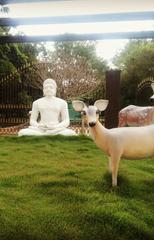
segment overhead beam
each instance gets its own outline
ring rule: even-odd
[[[18,35],[14,36],[1,36],[0,39],[0,44],[11,43],[15,43],[34,42],[53,41],[76,41],[95,40],[115,39],[139,39],[154,38],[154,31],[144,31],[140,32],[121,32],[103,33],[83,34],[68,34],[58,35],[54,35],[48,36],[50,35],[36,36],[23,36]]]
[[[0,26],[12,26],[27,25],[46,24],[63,24],[78,23],[82,23],[101,22],[108,22],[125,21],[129,21],[154,20],[154,11],[149,11],[147,12],[136,12],[116,13],[101,14],[83,15],[63,16],[42,17],[28,18],[0,18]]]
[[[0,4],[4,5],[8,4],[12,4],[25,3],[30,3],[45,2],[51,2],[51,0],[0,0]],[[64,0],[53,0],[56,1],[64,1]],[[65,1],[69,1],[70,0],[66,0]]]

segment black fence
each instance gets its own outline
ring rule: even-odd
[[[6,79],[8,78],[2,78],[0,81],[0,127],[5,127],[17,125],[26,122],[29,117],[28,114],[31,109],[32,102],[37,99],[42,95],[42,91],[39,89],[35,88],[31,86],[30,82],[26,82],[26,84],[24,80],[17,80],[14,78]]]

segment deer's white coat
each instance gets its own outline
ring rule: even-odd
[[[88,123],[90,127],[90,133],[93,139],[97,146],[105,152],[109,157],[109,166],[112,173],[112,186],[117,186],[117,176],[118,172],[119,164],[121,157],[129,159],[145,158],[147,157],[154,156],[154,125],[145,126],[141,127],[123,127],[119,128],[107,129],[100,123],[98,117],[97,110],[101,111],[105,110],[108,104],[108,100],[97,100],[93,106],[88,107],[81,101],[73,101],[73,108],[77,111],[83,111],[86,115]]]

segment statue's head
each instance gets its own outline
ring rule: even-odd
[[[52,96],[50,97],[55,96],[56,96],[57,85],[55,81],[56,80],[50,79],[46,79],[43,83],[43,92],[44,96]]]

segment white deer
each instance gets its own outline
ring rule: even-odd
[[[123,127],[119,128],[107,129],[99,122],[99,111],[104,111],[108,104],[108,100],[97,100],[94,104],[94,106],[87,107],[82,101],[74,101],[72,102],[74,110],[85,114],[90,128],[90,134],[97,146],[107,154],[109,158],[109,167],[112,173],[112,186],[117,186],[117,176],[118,172],[119,164],[121,157],[129,159],[145,158],[147,157],[154,156],[154,125],[145,126],[137,127]]]

